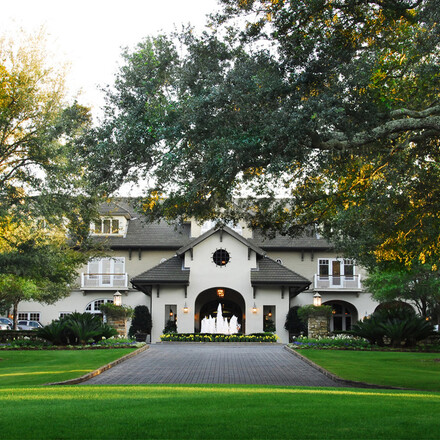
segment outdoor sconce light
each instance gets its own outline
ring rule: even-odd
[[[224,289],[217,289],[217,293],[218,297],[223,298],[224,296]]]
[[[257,308],[255,302],[252,308],[252,313],[256,314],[257,312]]]
[[[320,294],[319,293],[315,293],[315,295],[313,297],[313,305],[318,307],[322,305],[322,298]]]
[[[188,313],[189,309],[186,303],[186,301],[183,308],[183,311],[185,314]]]
[[[120,292],[118,291],[117,290],[114,294],[113,300],[113,304],[116,306],[121,306],[122,304],[122,296]]]
[[[173,312],[171,308],[170,307],[169,316],[172,317],[173,317]]]

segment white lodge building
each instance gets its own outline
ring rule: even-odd
[[[237,317],[241,332],[248,334],[263,331],[265,321],[272,320],[281,343],[288,343],[288,332],[283,328],[289,308],[313,303],[313,294],[320,293],[323,303],[333,306],[331,330],[348,330],[352,323],[373,312],[377,305],[363,289],[361,283],[362,271],[350,260],[338,258],[327,241],[314,235],[294,239],[280,236],[270,240],[244,226],[216,228],[209,224],[199,225],[193,220],[176,228],[165,223],[146,224],[125,200],[118,200],[102,207],[100,224],[92,225],[91,232],[98,237],[106,239],[111,250],[106,258],[90,261],[79,273],[78,284],[67,298],[48,306],[33,302],[19,303],[19,319],[36,319],[45,324],[73,311],[99,313],[101,303],[112,301],[116,291],[122,293],[122,303],[129,306],[148,305],[153,323],[151,342],[158,342],[168,320],[174,320],[180,333],[199,332],[202,318],[210,315],[215,316],[220,301],[225,318]]]

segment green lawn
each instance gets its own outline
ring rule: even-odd
[[[436,439],[440,430],[440,395],[433,393],[344,389],[322,389],[287,387],[247,386],[186,386],[182,385],[146,386],[83,386],[72,386],[17,388],[3,388],[0,393],[0,415],[1,437],[5,439],[151,439],[155,438],[178,439],[360,439]]]
[[[129,348],[125,349],[76,350],[62,350],[58,351],[46,350],[34,350],[12,351],[4,350],[0,351],[0,387],[9,386],[31,386],[54,382],[57,382],[79,377],[127,354],[135,350],[135,348]]]
[[[388,386],[401,387],[420,390],[440,391],[440,353],[426,353],[365,351],[323,350],[307,349],[299,351],[299,353],[331,372],[342,378],[357,381]]]
[[[151,439],[155,438],[178,439],[323,439],[435,439],[440,431],[440,393],[409,391],[374,390],[349,388],[316,388],[216,385],[110,386],[41,386],[41,384],[79,376],[123,355],[134,349],[111,349],[90,351],[0,351],[0,438],[7,440],[36,439]],[[369,354],[382,355],[376,363],[387,363],[388,356],[400,353],[374,353],[307,350],[308,354],[320,353],[327,359],[340,353],[358,355],[351,358],[340,358],[339,363],[353,365],[348,370],[369,368],[379,376],[380,371]],[[431,368],[421,368],[413,374],[427,376]],[[424,365],[429,364],[436,355],[422,362],[424,354],[415,357]],[[398,370],[403,364],[394,363],[395,376],[403,376]]]

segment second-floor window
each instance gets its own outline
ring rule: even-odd
[[[119,234],[121,227],[120,220],[118,219],[106,218],[102,218],[94,223],[92,226],[92,230],[94,234],[103,234],[107,235],[112,234]]]
[[[339,260],[341,259],[319,259],[319,277],[322,279],[328,278],[330,276],[336,279],[343,276],[347,279],[354,278],[354,264],[353,260],[347,259]]]
[[[83,283],[82,287],[88,288],[95,287],[126,287],[127,283],[127,275],[125,272],[125,257],[113,257],[111,258],[92,259],[88,264],[87,272],[83,277]]]
[[[103,274],[115,274],[122,275],[125,271],[125,257],[111,257],[113,258],[108,258],[94,259],[88,262],[88,275]]]

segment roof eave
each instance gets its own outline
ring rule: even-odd
[[[294,282],[296,281],[283,281],[251,281],[251,285],[254,287],[261,286],[269,286],[267,285],[274,286],[296,287],[302,287],[307,288],[311,285],[311,281],[306,283],[301,281]]]

